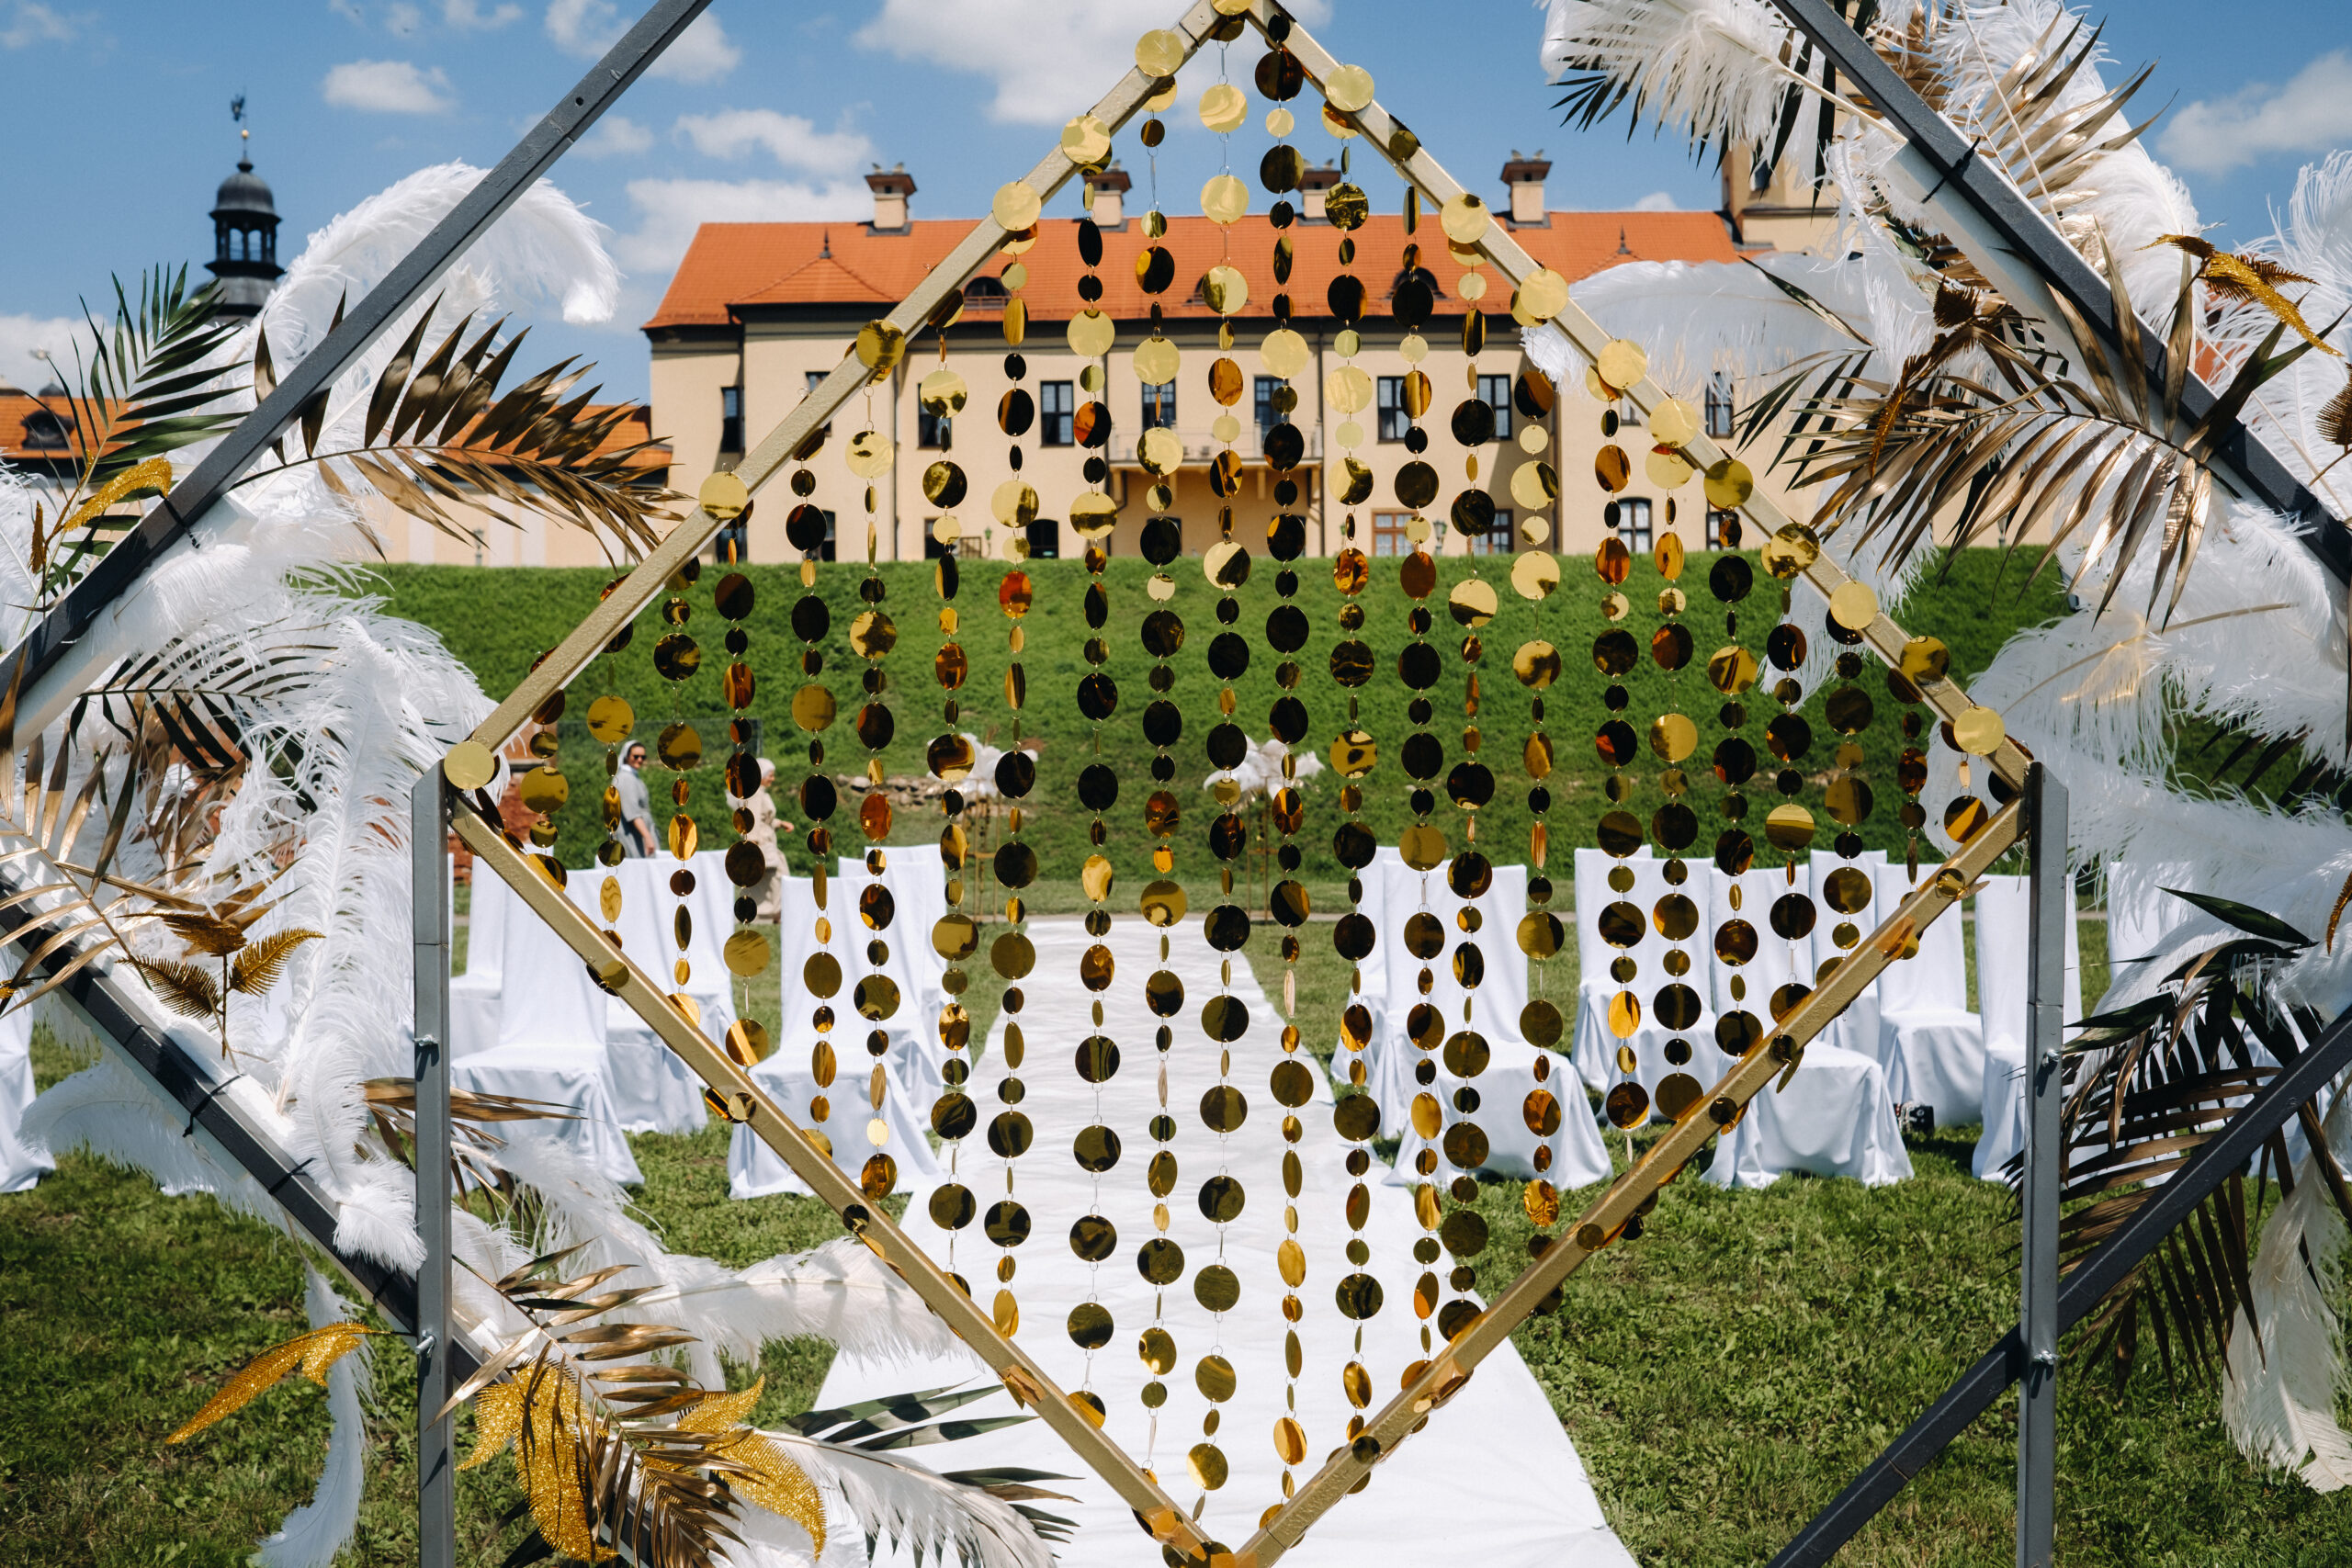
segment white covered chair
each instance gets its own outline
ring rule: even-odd
[[[1652,1119],[1665,1120],[1655,1109],[1659,1085],[1677,1073],[1695,1078],[1702,1088],[1713,1085],[1730,1063],[1714,1045],[1714,1017],[1709,968],[1714,961],[1711,948],[1715,915],[1713,879],[1704,863],[1689,864],[1686,880],[1678,886],[1668,882],[1665,861],[1641,854],[1623,862],[1634,874],[1634,886],[1622,895],[1608,889],[1604,875],[1598,897],[1604,902],[1587,912],[1580,905],[1577,920],[1581,943],[1589,928],[1602,954],[1598,1008],[1601,1021],[1597,1068],[1603,1090],[1628,1079],[1639,1083],[1653,1103]],[[1641,912],[1641,939],[1632,947],[1619,951],[1597,936],[1601,908],[1620,898]],[[1622,990],[1631,990],[1640,1004],[1640,1021],[1632,1037],[1620,1041],[1605,1021],[1609,1000]],[[1670,941],[1659,928],[1659,910],[1667,898],[1678,895],[1691,901],[1696,924],[1687,937]],[[1658,998],[1677,984],[1697,994],[1697,1017],[1679,1028],[1662,1023]],[[1621,956],[1631,957],[1636,968],[1631,985],[1623,987],[1606,976],[1606,966]],[[1678,949],[1690,959],[1690,968],[1678,977],[1667,969],[1667,955]],[[1631,1075],[1620,1070],[1615,1055],[1620,1045],[1631,1047],[1636,1063]]]
[[[1816,907],[1816,921],[1812,936],[1812,955],[1816,974],[1823,964],[1851,950],[1838,948],[1834,936],[1838,924],[1851,921],[1865,940],[1883,916],[1876,884],[1888,861],[1884,852],[1865,852],[1851,861],[1816,851],[1809,858],[1807,876],[1809,893]],[[1825,1037],[1838,1046],[1878,1060],[1881,1032],[1879,1021],[1883,1004],[1880,980],[1874,979],[1825,1032]],[[1828,884],[1839,869],[1850,867],[1860,874],[1868,899],[1857,912],[1841,912],[1832,908],[1827,897]]]
[[[1404,867],[1396,847],[1380,844],[1372,862],[1357,874],[1363,895],[1355,908],[1372,923],[1376,937],[1371,953],[1356,966],[1361,976],[1362,992],[1348,998],[1349,1004],[1362,1002],[1373,1020],[1368,1043],[1362,1055],[1369,1083],[1382,1082],[1389,1053],[1391,1027],[1390,990],[1392,972],[1398,964],[1412,965],[1405,971],[1408,981],[1419,965],[1397,947],[1401,920],[1393,927],[1387,916],[1388,869]],[[1352,1054],[1342,1041],[1336,1044],[1332,1064],[1334,1076],[1344,1082]],[[1401,1029],[1400,1014],[1394,1021]]]
[[[473,873],[468,930],[468,960],[466,971],[450,978],[450,1051],[452,1060],[497,1044],[502,991],[503,942],[511,910],[520,906],[520,899],[502,879],[477,860]]]
[[[877,876],[860,857],[839,859],[827,900],[836,927],[854,931],[854,938],[842,952],[845,990],[853,990],[859,977],[879,972],[898,987],[899,1001],[896,1012],[880,1025],[890,1037],[890,1060],[901,1081],[916,1086],[936,1084],[946,1053],[938,1037],[937,1021],[946,998],[942,981],[944,965],[932,943],[933,928],[946,913],[943,870],[935,857],[919,846],[889,850],[885,868]],[[889,927],[882,931],[868,931],[859,914],[859,902],[866,887],[877,881],[890,894],[894,908]],[[865,960],[865,943],[877,938],[888,943],[888,957],[877,969]]]
[[[2011,875],[1983,877],[1975,897],[1975,937],[1979,1001],[1985,1044],[1985,1066],[1979,1102],[1984,1129],[1973,1153],[1971,1168],[1977,1177],[1998,1181],[2008,1160],[2023,1149],[2026,1142],[2024,1078],[2029,1022],[2030,876]],[[2079,942],[2070,887],[2067,894],[2063,1021],[2070,1025],[2081,1019]]]
[[[652,1029],[617,997],[604,996],[606,1030],[605,1057],[608,1087],[624,1131],[634,1133],[691,1134],[708,1121],[699,1080]],[[679,901],[668,889],[667,877],[675,862],[633,858],[608,871],[598,867],[572,874],[567,890],[592,920],[601,924],[600,890],[607,874],[619,878],[624,895],[618,930],[626,954],[661,987],[673,986],[677,951],[671,931],[671,912]],[[692,973],[684,993],[697,1005],[701,1029],[716,1040],[736,1018],[718,947],[725,926],[709,930],[703,884],[722,874],[717,858],[695,857],[696,890],[686,902],[694,925],[687,953]]]
[[[1913,1173],[1894,1113],[1885,1071],[1875,1058],[1840,1046],[1825,1034],[1807,1044],[1800,1068],[1784,1091],[1770,1087],[1752,1100],[1738,1123],[1723,1134],[1705,1179],[1718,1187],[1765,1187],[1789,1170],[1853,1178],[1873,1187],[1906,1179]],[[1774,901],[1793,891],[1810,896],[1810,878],[1800,873],[1792,882],[1784,869],[1758,867],[1734,878],[1712,869],[1716,927],[1735,919],[1746,920],[1757,932],[1757,956],[1744,965],[1716,964],[1713,974],[1717,1014],[1744,1010],[1756,1019],[1768,1040],[1775,1025],[1770,999],[1782,985],[1814,983],[1810,939],[1791,942],[1772,931],[1770,913]],[[1739,908],[1733,909],[1731,891],[1737,887]]]
[[[1527,911],[1525,865],[1495,866],[1487,890],[1472,902],[1481,917],[1477,932],[1465,937],[1456,919],[1465,901],[1453,893],[1441,868],[1423,874],[1399,862],[1385,873],[1388,932],[1397,943],[1389,965],[1390,1035],[1374,1091],[1382,1099],[1382,1127],[1401,1136],[1391,1181],[1423,1181],[1413,1170],[1419,1155],[1459,1121],[1475,1121],[1489,1145],[1483,1170],[1521,1179],[1541,1175],[1563,1190],[1587,1185],[1611,1174],[1607,1153],[1569,1057],[1532,1046],[1520,1032],[1519,1015],[1527,999],[1526,961],[1516,942],[1517,925]],[[1464,1027],[1486,1040],[1489,1061],[1474,1080],[1448,1072],[1441,1052],[1424,1054],[1404,1032],[1412,1002],[1419,1002],[1418,977],[1421,964],[1403,949],[1401,932],[1412,915],[1425,909],[1437,918],[1445,933],[1445,949],[1428,962],[1435,981],[1426,1000],[1439,1010],[1447,1036]],[[1454,977],[1451,955],[1464,942],[1475,942],[1486,962],[1482,984],[1467,990]],[[1411,1102],[1423,1092],[1435,1096],[1442,1122],[1437,1139],[1424,1139],[1412,1127]],[[1525,1104],[1538,1089],[1551,1095],[1559,1124],[1546,1136],[1529,1125]],[[1476,1088],[1480,1102],[1475,1115],[1454,1110],[1454,1095],[1464,1087]],[[1414,1076],[1424,1059],[1434,1065],[1434,1081],[1424,1088]],[[1539,1145],[1550,1151],[1542,1169],[1534,1159]]]
[[[847,1000],[854,972],[845,960],[854,942],[862,947],[865,929],[841,880],[830,877],[825,915],[830,919],[831,942],[820,944],[816,938],[817,909],[810,878],[780,878],[779,962],[782,1025],[778,1048],[753,1068],[751,1075],[797,1124],[822,1131],[831,1145],[836,1163],[854,1178],[875,1149],[867,1124],[876,1118],[869,1100],[873,1059],[864,1051],[865,1028]],[[928,1140],[926,1119],[933,1077],[910,1085],[892,1059],[884,1059],[883,1145],[898,1164],[901,1190],[937,1179],[941,1169]],[[810,1190],[748,1127],[731,1129],[729,1152],[729,1196],[735,1200]],[[809,993],[803,977],[806,963],[821,946],[842,964],[843,989],[829,1000],[839,1021],[830,1033],[836,1062],[834,1081],[824,1088],[816,1084],[810,1057],[820,1036],[810,1021],[820,999]],[[820,1124],[811,1118],[811,1101],[820,1094],[828,1100],[829,1115]]]
[[[1886,1069],[1890,1091],[1898,1104],[1931,1106],[1938,1127],[1965,1124],[1982,1116],[1986,1042],[1981,1019],[1966,1007],[1966,976],[1961,911],[1952,908],[1919,933],[1917,953],[1891,964],[1882,975],[1877,1056]],[[1895,863],[1877,866],[1880,919],[1891,913],[1914,887],[1906,866]],[[1918,874],[1922,881],[1934,874],[1934,865],[1921,865]]]
[[[0,1193],[21,1191],[35,1187],[41,1176],[55,1170],[54,1163],[44,1145],[25,1139],[20,1125],[35,1097],[35,1078],[29,1055],[33,1010],[20,1004],[0,1014]]]
[[[470,1092],[520,1097],[560,1105],[573,1117],[537,1123],[608,1177],[628,1186],[643,1179],[627,1144],[610,1089],[606,1056],[605,997],[582,963],[543,921],[530,915],[519,903],[505,924],[501,949],[501,973],[511,980],[500,1013],[500,1032],[493,1048],[452,1059],[453,1084]]]
[[[1615,1038],[1608,1026],[1607,1005],[1617,988],[1607,973],[1617,953],[1600,937],[1597,922],[1600,911],[1618,896],[1608,886],[1608,873],[1618,862],[1602,850],[1584,846],[1575,850],[1573,860],[1574,931],[1579,972],[1578,994],[1572,1024],[1571,1055],[1581,1079],[1595,1091],[1604,1091],[1615,1079]],[[1649,851],[1645,845],[1633,859],[1647,858]]]

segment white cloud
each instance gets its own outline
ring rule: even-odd
[[[354,25],[364,28],[366,24],[364,14],[354,0],[329,0],[329,8]]]
[[[2282,87],[2256,83],[2222,98],[2195,101],[2181,108],[2157,137],[2157,149],[2167,161],[2193,173],[2217,176],[2270,155],[2320,152],[2352,143],[2352,55],[2339,49],[2312,60]]]
[[[422,14],[414,5],[400,0],[387,7],[385,24],[387,31],[396,36],[405,37],[413,34],[422,26]]]
[[[729,39],[717,16],[707,11],[676,38],[649,69],[648,75],[692,83],[714,81],[728,74],[741,62],[741,51]],[[613,0],[550,0],[543,23],[549,38],[564,51],[585,57],[600,56],[625,32],[627,22]]]
[[[330,105],[372,112],[424,115],[442,113],[455,106],[447,77],[438,67],[424,72],[411,62],[393,61],[358,61],[332,67],[322,83],[322,96]]]
[[[1059,126],[1097,99],[1134,65],[1135,42],[1143,32],[1167,26],[1174,11],[1166,0],[1094,0],[1075,6],[1063,0],[886,0],[854,39],[862,47],[987,76],[996,88],[987,113],[997,121]],[[1310,27],[1329,19],[1329,0],[1301,0],[1288,8]],[[1258,46],[1245,42],[1241,49],[1254,61]]]
[[[442,13],[445,25],[456,31],[492,30],[503,28],[519,19],[523,14],[522,6],[515,4],[500,4],[485,15],[478,0],[443,0]]]
[[[40,42],[69,42],[76,34],[78,22],[35,0],[17,0],[6,28],[0,28],[0,46],[12,50],[27,48]]]
[[[602,118],[589,136],[579,143],[575,150],[577,155],[593,158],[639,154],[650,149],[656,140],[651,130],[623,116],[608,113]]]
[[[862,220],[871,216],[873,199],[860,179],[830,180],[820,183],[755,180],[738,182],[687,179],[644,179],[630,182],[626,189],[640,218],[637,231],[617,236],[612,248],[618,262],[635,272],[665,272],[676,265],[700,223],[716,221]]]
[[[1669,212],[1679,210],[1678,203],[1672,194],[1665,191],[1657,191],[1642,197],[1634,205],[1632,210],[1645,212]]]
[[[23,314],[0,314],[0,378],[28,390],[37,390],[55,377],[50,366],[36,357],[34,350],[44,350],[56,355],[62,366],[72,367],[71,344],[83,323],[69,318],[44,318]]]
[[[808,118],[762,108],[724,110],[708,115],[685,115],[679,118],[676,130],[703,155],[729,160],[762,147],[783,166],[818,175],[845,176],[872,157],[873,143],[865,134],[844,129],[820,133]]]

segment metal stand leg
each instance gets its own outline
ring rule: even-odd
[[[2017,1560],[2019,1568],[2049,1568],[2054,1551],[2055,1416],[2058,1320],[2060,1193],[2063,1181],[2060,1116],[2063,1093],[2062,1049],[2067,922],[2074,918],[2073,884],[2067,860],[2066,792],[2041,763],[2034,763],[2026,780],[2030,862],[2030,1011],[2027,1059],[2027,1148],[2024,1176],[2021,1288],[2022,1367],[2018,1431]]]
[[[454,1568],[454,1461],[449,1417],[435,1418],[452,1391],[448,1312],[451,1279],[450,1158],[450,1075],[447,1051],[450,961],[448,821],[444,776],[437,764],[417,782],[412,802],[413,929],[416,1222],[426,1258],[417,1278],[418,1478],[419,1568]]]

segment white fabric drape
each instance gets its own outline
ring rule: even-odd
[[[496,1045],[500,1021],[504,934],[510,912],[520,901],[502,879],[476,862],[472,880],[468,931],[468,959],[465,972],[452,976],[450,987],[450,1040],[452,1059]]]
[[[680,990],[696,1004],[700,1029],[714,1039],[722,1038],[736,1016],[718,944],[726,927],[725,894],[719,891],[719,925],[712,927],[707,914],[714,879],[724,886],[722,856],[715,853],[695,857],[695,889],[684,902],[692,920],[691,943],[682,955],[674,943],[669,913],[680,901],[666,882],[676,863],[647,859],[625,860],[615,869],[594,868],[572,874],[567,891],[591,920],[602,926],[601,887],[608,875],[620,881],[623,901],[616,930],[628,955],[661,987],[673,984],[675,956],[686,956],[692,967],[688,983]],[[708,1120],[698,1078],[650,1026],[616,996],[604,998],[606,1033],[605,1058],[608,1088],[624,1131],[690,1134]]]
[[[1652,1102],[1652,1120],[1665,1120],[1656,1108],[1659,1086],[1675,1074],[1695,1078],[1702,1089],[1715,1081],[1730,1060],[1715,1045],[1711,942],[1719,918],[1713,873],[1703,864],[1689,866],[1679,886],[1668,880],[1667,863],[1644,853],[1613,863],[1602,852],[1578,850],[1579,887],[1588,880],[1585,855],[1600,855],[1601,866],[1592,878],[1600,903],[1588,908],[1580,899],[1577,919],[1580,944],[1589,931],[1602,955],[1598,990],[1590,993],[1598,1039],[1579,1042],[1599,1058],[1579,1063],[1579,1075],[1604,1089],[1629,1079],[1639,1083]],[[1626,950],[1611,947],[1598,936],[1601,911],[1616,900],[1633,905],[1640,919],[1641,940]],[[1641,1006],[1640,1021],[1632,1037],[1620,1041],[1606,1022],[1609,998],[1629,989]],[[1680,941],[1669,940],[1661,924],[1670,898],[1689,899],[1696,926]],[[1669,995],[1688,1005],[1687,990],[1697,998],[1696,1019],[1677,1028],[1667,1024],[1668,988],[1679,987]],[[1622,864],[1633,874],[1633,886],[1621,895],[1610,889],[1605,876],[1611,864]],[[1606,976],[1606,967],[1621,956],[1633,960],[1634,979],[1623,987]],[[1615,1055],[1619,1045],[1631,1047],[1636,1063],[1631,1075],[1621,1071]],[[1689,969],[1679,976],[1668,970],[1668,954],[1679,951],[1690,962]]]
[[[1998,1180],[2007,1162],[2024,1148],[2026,1140],[2024,1079],[2029,1018],[2030,876],[2013,875],[1983,877],[1975,897],[1977,981],[1986,1054],[1980,1105],[1984,1127],[1971,1166],[1977,1177]],[[2079,940],[2070,888],[2064,937],[2064,1021],[2071,1024],[2081,1018]]]
[[[1840,924],[1851,921],[1865,937],[1883,919],[1876,884],[1888,861],[1884,852],[1866,852],[1850,861],[1817,852],[1809,856],[1808,888],[1815,908],[1815,923],[1812,936],[1812,956],[1816,974],[1823,964],[1849,951],[1837,946],[1834,934]],[[1882,1003],[1881,980],[1873,979],[1823,1034],[1833,1044],[1878,1060]],[[1858,912],[1843,912],[1832,907],[1826,889],[1838,870],[1849,867],[1861,873],[1870,897]]]
[[[946,1054],[938,1038],[936,1021],[946,997],[941,983],[944,965],[930,942],[933,928],[946,912],[943,869],[936,858],[919,847],[891,850],[884,870],[877,874],[861,859],[840,859],[831,897],[837,925],[853,925],[859,934],[844,959],[845,987],[854,989],[856,980],[868,974],[880,974],[899,988],[899,1007],[880,1026],[888,1034],[890,1064],[901,1080],[910,1085],[934,1084]],[[868,931],[858,911],[865,889],[877,883],[888,893],[894,908],[888,929]],[[878,939],[888,946],[888,957],[878,965],[867,962],[866,942]]]
[[[35,1079],[29,1055],[32,1018],[31,1009],[19,1005],[0,1015],[0,1192],[22,1191],[35,1186],[42,1175],[54,1171],[54,1164],[45,1145],[22,1134],[22,1121],[35,1096]]]
[[[1938,1126],[1964,1125],[1982,1116],[1985,1048],[1982,1021],[1967,1006],[1962,911],[1955,907],[1920,931],[1918,950],[1912,957],[1895,961],[1882,974],[1877,1056],[1886,1069],[1890,1092],[1898,1103],[1931,1106]],[[1878,866],[1880,917],[1892,912],[1913,889],[1908,868],[1898,863]],[[1921,865],[1920,879],[1933,875],[1935,866]]]
[[[1487,1142],[1487,1172],[1521,1179],[1541,1175],[1564,1190],[1607,1179],[1611,1167],[1571,1061],[1530,1044],[1520,1032],[1519,1017],[1528,997],[1527,967],[1514,933],[1527,908],[1525,865],[1495,866],[1487,890],[1468,901],[1453,893],[1442,871],[1419,873],[1399,862],[1384,872],[1388,930],[1383,941],[1395,942],[1387,970],[1392,1031],[1374,1092],[1382,1100],[1382,1128],[1402,1138],[1388,1180],[1414,1182],[1416,1157],[1458,1122],[1473,1121]],[[1444,949],[1428,962],[1434,982],[1426,1000],[1439,1012],[1446,1037],[1464,1029],[1484,1038],[1490,1058],[1475,1081],[1448,1072],[1442,1051],[1424,1053],[1402,1033],[1410,1009],[1398,991],[1418,1003],[1420,963],[1404,950],[1400,935],[1407,921],[1423,910],[1434,916],[1445,936]],[[1435,1096],[1442,1122],[1437,1139],[1423,1139],[1412,1126],[1411,1103],[1423,1092]],[[1458,946],[1476,944],[1486,965],[1482,981],[1473,989],[1456,979],[1452,960]],[[1456,1109],[1456,1095],[1466,1086],[1479,1096],[1475,1114]],[[1458,917],[1466,905],[1478,912],[1476,932],[1465,936]],[[1546,1135],[1536,1128],[1552,1125],[1538,1092],[1549,1097],[1558,1122]],[[1417,1078],[1418,1066],[1429,1062],[1435,1077],[1425,1089]],[[1548,1147],[1548,1160],[1539,1168],[1537,1147]]]

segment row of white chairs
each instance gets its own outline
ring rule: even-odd
[[[1770,1028],[1770,997],[1783,984],[1813,985],[1822,965],[1845,953],[1834,940],[1839,924],[1849,923],[1864,937],[1911,893],[1914,873],[1874,851],[1850,861],[1817,854],[1803,864],[1749,871],[1736,879],[1702,863],[1691,863],[1680,886],[1668,885],[1665,863],[1644,852],[1617,862],[1596,849],[1576,854],[1577,936],[1581,979],[1575,1054],[1581,1075],[1598,1091],[1634,1080],[1653,1098],[1668,1076],[1680,1071],[1710,1083],[1730,1061],[1713,1044],[1717,1018],[1738,1010]],[[1917,953],[1890,965],[1807,1051],[1804,1068],[1792,1085],[1817,1152],[1794,1168],[1815,1169],[1842,1163],[1831,1156],[1843,1114],[1824,1109],[1825,1067],[1856,1081],[1854,1111],[1876,1127],[1883,1105],[1930,1106],[1939,1124],[1984,1123],[1974,1168],[1995,1175],[2022,1140],[2022,1070],[2027,1023],[2028,878],[1992,875],[1973,894],[1980,1006],[1969,1008],[1961,919],[1950,913],[1923,931]],[[1686,982],[1699,994],[1701,1015],[1686,1029],[1667,1029],[1648,1015],[1675,946],[1691,960]],[[1642,912],[1642,941],[1627,950],[1613,947],[1601,936],[1602,910],[1621,898]],[[1815,907],[1812,931],[1795,941],[1773,933],[1773,902],[1792,892],[1807,897]],[[1665,938],[1653,913],[1669,892],[1688,897],[1696,908],[1696,931],[1678,943]],[[1715,932],[1729,920],[1743,919],[1757,932],[1755,957],[1736,965],[1716,956]],[[2064,1004],[2068,1021],[2083,1017],[2078,933],[2068,921]],[[1631,1037],[1621,1041],[1609,1026],[1610,1001],[1625,989],[1639,998],[1645,1017]],[[1853,878],[1843,879],[1845,910],[1831,907],[1831,879],[1847,867],[1861,872],[1868,898],[1857,901]],[[1878,1132],[1868,1129],[1848,1142],[1852,1155],[1888,1146]],[[1608,972],[1621,955],[1636,964],[1634,981],[1621,987]],[[1621,895],[1608,886],[1611,870],[1623,866],[1634,886]],[[1620,1045],[1631,1049],[1634,1067],[1621,1071]],[[1791,1110],[1784,1095],[1771,1098],[1774,1111]]]

